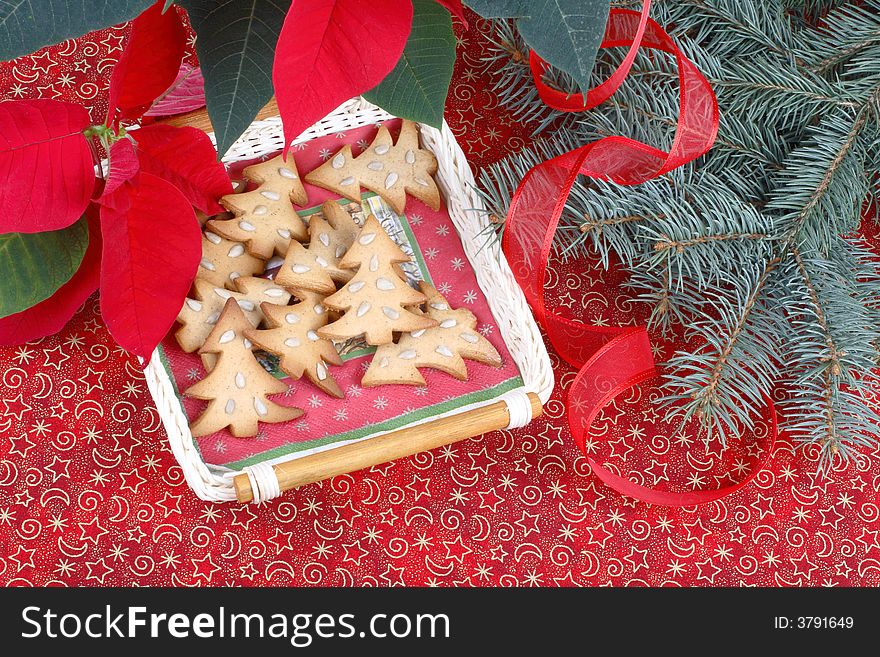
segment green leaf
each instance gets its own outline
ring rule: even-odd
[[[465,3],[483,17],[516,18],[518,30],[527,44],[549,63],[572,76],[583,91],[589,88],[590,77],[604,33],[610,6],[610,0],[469,0]]]
[[[75,3],[68,0],[42,0],[38,3],[31,0],[8,0],[0,3],[0,59],[7,60],[34,52],[44,46],[58,43],[70,38],[75,38],[93,30],[107,27],[133,19],[152,4],[154,0],[79,0]]]
[[[442,125],[444,108],[455,61],[455,41],[450,14],[444,7],[433,0],[413,0],[414,15],[411,32],[401,57],[395,67],[382,82],[364,95],[366,99],[397,116],[419,122],[423,122],[438,128]]]
[[[193,28],[197,35],[196,48],[204,79],[207,110],[214,128],[218,151],[222,155],[253,121],[257,113],[273,96],[272,72],[275,47],[287,12],[291,4],[291,0],[241,0],[221,2],[214,0],[180,0],[179,4],[187,10]]]
[[[603,36],[609,12],[610,0],[536,0],[533,4],[531,16],[518,19],[517,25],[527,44],[552,65],[571,75],[583,91],[590,87],[590,77]]]
[[[515,18],[529,15],[532,3],[528,0],[464,0],[465,4],[482,17],[485,18]]]
[[[5,317],[26,309],[48,298],[74,275],[81,263],[88,243],[87,220],[83,217],[72,225],[60,230],[35,233],[14,233],[0,234],[0,317]]]

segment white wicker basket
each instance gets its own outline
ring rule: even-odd
[[[549,399],[554,383],[552,367],[542,338],[521,291],[497,243],[487,246],[477,236],[488,227],[485,206],[476,191],[473,174],[460,147],[445,122],[441,131],[426,125],[420,125],[422,145],[436,155],[439,167],[436,178],[445,200],[448,212],[460,235],[464,249],[510,353],[518,366],[524,385],[503,395],[510,414],[510,427],[523,426],[531,420],[531,407],[526,393],[534,392],[544,404]],[[199,498],[211,501],[231,501],[236,499],[232,481],[238,474],[247,473],[254,485],[256,502],[282,494],[273,470],[269,465],[305,456],[319,450],[339,447],[340,443],[263,462],[240,471],[206,464],[199,453],[171,381],[156,350],[145,371],[146,380],[168,435],[170,447],[181,466],[188,483]],[[359,97],[345,103],[294,140],[294,144],[390,119],[391,115]],[[284,145],[281,121],[278,117],[254,122],[222,159],[227,163],[249,160],[280,151]],[[453,415],[498,402],[497,398],[459,408],[445,415]],[[437,419],[443,415],[435,415],[407,426]],[[357,439],[366,440],[380,436],[381,432]]]

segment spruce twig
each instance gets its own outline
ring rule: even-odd
[[[880,0],[866,0],[858,6],[834,0],[667,0],[656,7],[655,19],[664,24],[717,90],[722,119],[716,144],[706,156],[658,179],[631,188],[600,180],[576,183],[566,205],[558,235],[560,254],[579,248],[597,256],[606,268],[614,256],[630,273],[629,285],[637,299],[653,305],[649,325],[665,330],[680,323],[704,345],[677,353],[670,361],[665,385],[673,416],[700,416],[707,435],[723,440],[749,426],[776,382],[790,389],[788,428],[797,442],[820,444],[822,468],[837,454],[845,458],[851,445],[875,444],[877,415],[865,402],[880,351],[880,266],[878,258],[845,237],[858,227],[865,202],[880,179]],[[625,85],[606,103],[571,120],[544,107],[535,93],[527,66],[508,61],[497,77],[502,103],[555,129],[543,152],[548,158],[605,135],[625,135],[659,147],[671,144],[678,117],[677,73],[668,57],[639,55]],[[535,161],[533,152],[499,162],[480,181],[494,216],[504,217],[511,193]],[[621,54],[611,50],[597,60],[596,77],[614,68]],[[514,30],[508,36],[524,59],[528,51]],[[825,15],[821,28],[808,21]]]
[[[791,251],[803,282],[806,288],[818,322],[822,329],[829,355],[822,357],[821,361],[829,363],[830,373],[836,376],[841,376],[840,358],[847,353],[838,350],[830,331],[826,315],[815,286],[812,281],[806,269],[800,249],[795,246]]]
[[[654,244],[653,249],[656,251],[663,251],[673,249],[679,253],[683,253],[685,249],[697,245],[704,245],[716,241],[747,240],[766,240],[771,238],[767,233],[734,233],[736,232],[717,235],[711,235],[685,240],[675,240],[661,234],[662,239]]]
[[[751,291],[727,339],[725,345],[718,355],[710,372],[707,384],[699,390],[694,391],[691,395],[696,402],[696,408],[695,415],[702,420],[708,413],[712,413],[720,404],[718,388],[732,354],[749,322],[752,313],[763,292],[769,277],[780,263],[780,259],[774,258],[766,263],[760,276]]]
[[[585,221],[580,227],[580,231],[583,233],[594,231],[600,234],[605,227],[644,221],[645,217],[634,215],[629,215],[621,217],[615,217],[607,219],[594,220],[588,214],[584,213],[583,217]]]

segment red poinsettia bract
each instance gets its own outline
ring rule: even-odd
[[[0,233],[45,231],[65,228],[85,214],[88,218],[89,244],[78,271],[49,298],[28,309],[0,319],[0,343],[15,345],[59,331],[88,297],[99,287],[102,315],[114,339],[127,350],[146,359],[172,325],[197,271],[201,248],[200,229],[192,206],[211,214],[221,210],[217,199],[233,189],[208,135],[195,129],[156,125],[124,131],[119,122],[136,120],[175,82],[183,55],[185,32],[175,8],[163,13],[161,0],[134,20],[126,49],[111,78],[109,112],[104,126],[91,126],[84,107],[52,100],[9,101],[0,104],[0,229]],[[107,150],[109,167],[105,182],[100,181],[94,139]]]
[[[110,331],[122,348],[147,358],[173,323],[195,275],[201,255],[200,228],[191,204],[175,186],[158,176],[140,169],[136,153],[131,141],[125,139],[114,143],[110,150],[111,174],[104,192],[99,200],[101,231],[104,245],[100,281],[101,312]]]
[[[107,125],[116,125],[122,120],[132,120],[140,117],[150,108],[154,101],[174,83],[178,73],[185,48],[186,32],[179,14],[173,7],[163,12],[165,2],[159,1],[133,20],[126,47],[112,73],[109,91]]]
[[[193,78],[180,67],[187,37],[179,12],[160,0],[132,21],[128,43],[111,76],[108,113],[104,125],[91,127],[87,112],[81,106],[47,99],[3,102],[0,110],[0,233],[35,233],[66,228],[86,213],[88,217],[90,245],[75,275],[49,298],[33,307],[0,320],[0,343],[21,343],[58,331],[92,292],[100,286],[101,310],[110,332],[121,346],[146,359],[173,323],[197,269],[200,250],[199,228],[192,206],[210,215],[222,211],[217,199],[233,190],[209,137],[196,129],[154,124],[127,131],[120,124],[136,121],[157,105],[156,99],[171,94],[167,103],[175,107],[204,100],[199,75]],[[276,96],[286,135],[293,138],[344,101],[377,85],[398,63],[411,29],[414,8],[409,0],[293,0],[277,42],[273,72]],[[109,175],[102,186],[96,172],[97,141],[108,154]],[[461,0],[437,0],[464,22]]]
[[[83,133],[90,123],[87,111],[81,106],[49,99],[4,101],[0,107],[0,233],[21,232],[30,233],[65,228],[80,218],[89,202],[95,183],[94,163],[89,143]]]
[[[275,52],[273,75],[275,93],[287,143],[344,101],[377,86],[397,63],[403,51],[412,25],[413,8],[410,0],[307,0],[294,0],[281,30]]]
[[[469,27],[468,22],[465,16],[463,4],[462,4],[461,0],[437,0],[437,2],[447,9],[450,13],[461,21],[466,29]]]

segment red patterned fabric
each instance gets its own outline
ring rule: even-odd
[[[815,453],[792,450],[785,436],[753,485],[724,500],[699,508],[665,509],[631,501],[606,488],[592,475],[568,433],[563,395],[575,372],[553,356],[558,385],[543,417],[522,430],[496,432],[443,449],[294,491],[261,507],[203,503],[192,495],[164,441],[164,433],[135,360],[117,350],[102,324],[94,297],[58,335],[23,347],[0,349],[0,583],[7,585],[427,585],[450,586],[493,585],[880,585],[880,450],[866,451],[825,478],[815,475]],[[649,402],[651,392],[638,389],[604,409],[596,428],[602,439],[586,445],[595,458],[652,486],[682,480],[686,487],[710,487],[744,474],[762,456],[760,436],[737,452],[698,448],[690,437],[665,424]],[[37,53],[0,67],[2,97],[55,97],[82,102],[100,118],[110,66],[118,56],[122,30],[113,29]],[[463,34],[447,117],[474,165],[481,165],[527,144],[528,132],[500,108],[482,72],[480,24]],[[578,262],[547,269],[552,298],[590,320],[611,323],[633,312],[617,294],[617,276]],[[669,356],[674,345],[654,340],[658,361]]]

